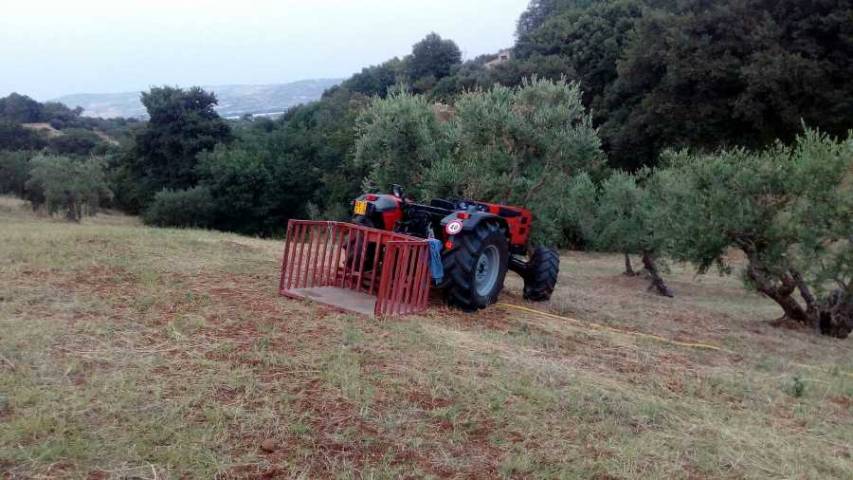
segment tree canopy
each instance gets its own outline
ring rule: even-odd
[[[413,46],[411,55],[406,58],[406,73],[411,82],[415,84],[422,80],[430,79],[434,82],[448,76],[454,67],[461,63],[461,52],[456,43],[449,39],[444,39],[436,33],[431,33]]]
[[[793,146],[778,144],[757,153],[738,147],[713,154],[691,154],[685,151],[668,153],[665,160],[667,167],[658,172],[663,194],[660,203],[665,212],[658,226],[673,245],[670,253],[674,258],[692,262],[703,272],[715,265],[723,272],[730,271],[728,249],[739,249],[747,258],[746,281],[758,291],[777,302],[789,319],[820,327],[828,333],[845,337],[853,328],[853,269],[851,265],[853,245],[850,227],[853,223],[853,135],[840,141],[811,129],[797,137]],[[837,291],[835,304],[820,304],[814,292],[824,292],[829,284]],[[805,301],[802,305],[794,295],[797,290]]]
[[[139,208],[152,198],[155,193],[162,189],[181,189],[193,186],[199,181],[196,169],[198,153],[212,149],[217,144],[231,141],[232,137],[229,125],[213,110],[217,102],[215,95],[196,87],[186,90],[170,87],[156,87],[141,95],[141,100],[148,112],[150,119],[142,130],[136,135],[131,157],[131,172],[134,179],[141,187],[141,203],[130,207]]]
[[[37,208],[43,201],[49,213],[63,213],[68,220],[78,221],[85,216],[95,215],[102,201],[110,198],[112,194],[106,181],[103,162],[96,158],[80,160],[64,156],[40,155],[31,160],[32,165],[26,187],[35,193],[31,198]]]

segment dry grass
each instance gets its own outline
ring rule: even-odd
[[[550,304],[529,305],[579,320],[581,324],[500,307],[467,316],[436,306],[420,317],[377,321],[275,296],[280,243],[212,232],[144,228],[131,217],[104,215],[77,225],[34,216],[15,200],[0,199],[0,469],[7,478],[346,478],[852,478],[853,360],[850,343],[771,327],[767,322],[778,314],[773,304],[744,291],[736,278],[698,277],[677,265],[670,276],[678,297],[666,300],[646,292],[644,280],[620,276],[621,256],[568,253],[564,257],[559,291]],[[686,348],[634,335],[585,327],[584,322],[721,346],[725,352]],[[502,301],[521,305],[519,281],[511,279]]]

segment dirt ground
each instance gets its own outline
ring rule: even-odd
[[[499,305],[474,315],[463,314],[433,302],[427,314],[379,321],[276,295],[281,242],[194,230],[149,229],[130,216],[101,215],[78,225],[33,215],[18,201],[0,197],[0,470],[3,478],[593,478],[853,478],[853,351],[851,343],[770,325],[779,312],[773,303],[746,291],[738,277],[697,276],[686,266],[672,265],[667,277],[677,295],[672,300],[653,295],[642,277],[623,277],[621,255],[563,253],[558,290],[550,303],[532,304],[522,301],[520,280],[510,275]]]

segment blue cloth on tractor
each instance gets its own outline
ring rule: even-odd
[[[435,283],[439,283],[443,277],[443,266],[441,256],[441,252],[443,247],[441,241],[435,238],[427,239],[430,251],[430,270],[432,278]]]

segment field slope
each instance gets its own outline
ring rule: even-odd
[[[275,290],[281,242],[219,233],[145,228],[129,217],[105,214],[76,225],[32,215],[20,202],[0,197],[0,471],[5,478],[371,478],[852,478],[853,350],[850,343],[772,327],[768,322],[778,313],[773,304],[745,292],[736,278],[696,277],[675,265],[670,279],[678,297],[666,300],[646,292],[644,279],[620,276],[621,256],[564,253],[559,292],[550,304],[523,304],[518,280],[512,279],[500,302],[548,311],[553,317],[500,305],[477,315],[463,315],[436,304],[424,315],[380,322],[277,296]],[[712,345],[721,350],[678,344],[630,332],[648,333],[673,341]]]

